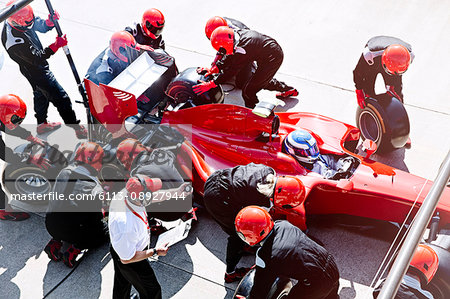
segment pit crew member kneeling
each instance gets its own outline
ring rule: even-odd
[[[108,235],[107,228],[103,221],[103,215],[101,211],[102,205],[100,197],[104,192],[96,176],[99,170],[101,169],[104,152],[101,146],[93,142],[85,142],[78,147],[75,154],[74,162],[59,172],[53,189],[53,193],[64,194],[63,200],[50,200],[47,212],[45,222],[47,230],[52,238],[46,246],[44,250],[51,260],[58,261],[62,259],[65,265],[71,268],[75,266],[76,260],[83,249],[89,249],[97,247],[101,245],[108,240]],[[61,252],[63,241],[70,244],[68,248],[65,252]]]
[[[323,177],[327,179],[337,179],[346,178],[356,163],[355,159],[349,156],[330,155],[320,154],[316,139],[306,130],[298,129],[288,134],[283,143],[283,151],[288,154],[292,155],[301,165],[310,171],[320,174]]]
[[[234,228],[234,221],[237,214],[242,208],[251,205],[256,205],[268,207],[274,206],[286,208],[296,206],[302,202],[303,196],[303,186],[300,180],[294,177],[286,176],[276,177],[274,169],[261,164],[249,163],[251,164],[216,171],[209,177],[205,183],[204,192],[204,203],[207,210],[214,219],[229,236],[227,244],[225,282],[229,283],[240,279],[248,272],[249,268],[236,268],[243,254],[245,244],[238,236]]]
[[[236,217],[235,224],[236,232],[243,241],[252,246],[260,246],[256,254],[256,270],[252,287],[249,298],[265,298],[274,282],[280,276],[298,281],[290,291],[288,297],[297,299],[304,298],[312,299],[327,298],[339,298],[338,292],[339,286],[339,272],[333,256],[324,248],[310,239],[298,228],[284,220],[274,221],[265,209],[255,206],[250,206],[241,210]]]
[[[201,94],[220,84],[224,83],[238,73],[243,68],[254,62],[257,64],[257,69],[245,84],[242,90],[242,96],[245,102],[245,106],[249,108],[254,108],[258,101],[257,93],[263,89],[278,91],[277,97],[282,99],[299,95],[298,91],[282,82],[278,81],[274,77],[282,63],[284,55],[280,45],[273,38],[252,30],[234,30],[226,26],[222,26],[215,29],[211,36],[211,45],[219,52],[217,56],[224,56],[211,69],[212,73],[220,73],[215,79],[207,82],[203,82],[193,87],[194,92]]]

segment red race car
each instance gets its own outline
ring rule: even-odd
[[[302,229],[306,229],[306,216],[312,214],[344,214],[402,223],[413,205],[413,216],[428,193],[433,182],[414,175],[371,160],[354,153],[360,137],[360,132],[358,128],[330,118],[316,114],[297,112],[272,113],[266,117],[258,116],[248,108],[225,104],[205,104],[209,100],[205,100],[200,104],[195,104],[196,99],[191,87],[199,80],[205,79],[192,68],[181,73],[169,83],[166,92],[177,107],[172,111],[160,111],[159,118],[151,117],[139,110],[135,95],[109,86],[102,85],[98,86],[87,80],[85,84],[88,93],[91,112],[97,121],[105,125],[112,124],[122,124],[128,116],[132,116],[126,122],[141,123],[160,123],[176,129],[186,138],[178,153],[179,166],[193,181],[194,189],[202,195],[205,181],[213,171],[253,162],[267,165],[275,169],[278,175],[294,175],[300,178],[306,189],[303,203],[290,209],[280,209],[275,212]],[[305,168],[292,156],[283,152],[283,141],[288,134],[299,128],[309,131],[317,141],[321,154],[347,158],[350,163],[333,177],[326,178]],[[437,208],[441,218],[441,227],[450,223],[450,188],[446,187]],[[220,102],[224,98],[220,90],[208,97]],[[113,135],[121,135],[124,131],[115,127]],[[191,104],[180,109],[187,102]],[[176,94],[170,94],[176,89]]]

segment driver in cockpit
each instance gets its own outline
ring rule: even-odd
[[[302,129],[298,129],[288,134],[283,143],[283,152],[292,155],[302,166],[308,170],[319,174],[324,178],[337,180],[342,178],[346,178],[350,175],[350,171],[355,161],[351,156],[344,156],[328,154],[320,154],[320,152],[315,138],[307,131]]]

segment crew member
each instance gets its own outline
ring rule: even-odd
[[[252,287],[249,298],[265,298],[274,282],[278,277],[293,278],[299,282],[291,289],[288,297],[297,299],[304,298],[312,299],[327,298],[339,298],[338,292],[339,286],[339,272],[333,256],[324,248],[310,239],[299,229],[285,220],[274,221],[266,210],[257,206],[248,206],[240,211],[236,217],[235,224],[236,231],[243,241],[252,246],[260,246],[256,254],[256,270]]]
[[[103,244],[108,238],[107,228],[103,220],[103,215],[101,211],[102,203],[100,196],[103,194],[103,190],[96,176],[101,168],[104,152],[101,146],[93,142],[85,142],[76,149],[74,162],[70,165],[62,170],[58,175],[53,190],[54,194],[64,194],[64,200],[50,200],[45,221],[47,230],[52,238],[46,246],[44,250],[51,260],[58,261],[62,259],[65,265],[71,268],[75,266],[77,257],[83,249],[89,249],[97,247]],[[65,252],[61,252],[63,241],[70,244]]]
[[[141,23],[136,23],[132,26],[124,28],[126,31],[132,34],[138,44],[143,45],[149,46],[153,49],[165,49],[165,43],[163,39],[161,34],[164,28],[165,22],[164,16],[159,10],[154,8],[150,8],[145,11],[142,17]]]
[[[283,51],[277,42],[272,38],[252,30],[234,30],[226,26],[222,26],[215,29],[211,36],[211,44],[218,52],[217,56],[224,57],[217,61],[211,70],[213,73],[219,72],[216,78],[207,82],[203,82],[193,87],[194,91],[198,94],[204,93],[231,78],[251,63],[256,62],[257,68],[255,72],[245,84],[242,89],[242,94],[246,107],[254,108],[258,101],[256,94],[262,89],[280,91],[276,97],[282,99],[298,95],[297,90],[273,78],[275,74],[278,70],[283,60]]]
[[[327,179],[333,179],[337,180],[348,176],[348,171],[353,169],[355,161],[351,156],[329,155],[321,155],[316,140],[307,130],[299,129],[288,134],[283,143],[283,151],[288,154],[292,155],[301,165],[310,171],[320,174],[323,177]]]
[[[387,90],[391,91],[399,100],[403,102],[402,84],[402,74],[407,71],[414,58],[411,45],[398,38],[387,36],[377,36],[372,38],[368,41],[358,62],[353,72],[353,76],[356,89],[356,93],[358,104],[362,109],[366,106],[365,99],[368,97],[373,97],[375,94],[375,83],[377,75],[381,74],[384,80]]]
[[[283,176],[277,178],[273,169],[265,165],[251,163],[244,166],[240,165],[233,168],[219,170],[213,173],[207,180],[204,187],[204,203],[207,210],[214,219],[229,236],[227,245],[225,282],[229,283],[240,279],[250,270],[246,268],[236,268],[242,255],[245,244],[236,234],[234,227],[234,220],[237,214],[243,207],[251,205],[257,205],[269,208],[274,204],[279,207],[294,207],[301,203],[304,196],[304,187],[300,180],[294,177]]]
[[[136,42],[132,35],[125,31],[114,32],[111,38],[109,47],[100,53],[91,64],[86,75],[86,78],[98,85],[101,83],[107,85],[129,65],[131,56],[129,55],[128,48],[136,48]]]
[[[433,278],[438,269],[439,261],[437,254],[431,247],[425,244],[419,244],[415,251],[406,274],[403,278],[396,295],[394,299],[434,299],[433,295],[429,292],[425,290],[426,287]],[[377,298],[385,282],[384,278],[373,292],[373,297]]]
[[[75,124],[74,128],[77,138],[87,138],[87,130],[83,126],[79,125],[69,97],[55,78],[49,67],[47,60],[52,55],[60,48],[67,45],[67,39],[65,35],[61,37],[57,36],[56,41],[44,49],[35,31],[44,33],[54,28],[53,20],[58,19],[58,14],[54,14],[54,18],[49,17],[46,21],[34,16],[32,8],[28,5],[9,17],[5,23],[2,33],[2,42],[9,55],[19,66],[21,72],[29,82],[33,90],[35,115],[38,124],[37,131],[40,134],[59,128],[61,123],[48,123],[46,118],[50,101],[56,107],[60,115],[66,124]],[[11,1],[6,5],[10,5],[15,1]]]
[[[147,258],[157,255],[165,256],[168,250],[167,243],[164,247],[156,248],[149,248],[150,240],[150,236],[149,225],[147,217],[146,206],[151,203],[152,193],[159,190],[162,184],[159,179],[155,179],[145,176],[139,177],[131,177],[126,184],[126,190],[123,191],[124,197],[112,201],[109,212],[109,228],[111,243],[111,248],[110,250],[114,265],[114,276],[113,299],[126,299],[130,298],[131,285],[137,290],[140,298],[162,298],[161,291],[161,287]]]
[[[131,176],[140,175],[145,175],[151,177],[159,177],[162,181],[162,190],[176,189],[178,188],[182,190],[189,189],[190,183],[185,182],[176,167],[176,157],[171,151],[163,149],[153,149],[151,152],[136,139],[128,138],[121,142],[117,147],[116,156],[119,162],[129,171]],[[182,200],[173,193],[171,198],[167,198],[163,201],[153,204],[150,214],[151,217],[150,222],[152,232],[159,233],[165,230],[156,218],[166,221],[172,221],[181,218],[186,219],[195,218],[195,212],[192,208],[192,201],[188,199],[192,192],[185,192],[186,197]]]
[[[27,162],[45,170],[50,166],[47,159],[38,155],[34,155],[27,157],[14,153],[15,152],[4,144],[1,131],[9,135],[18,137],[20,138],[45,147],[44,141],[37,137],[35,137],[27,130],[19,126],[22,122],[26,115],[27,109],[25,102],[19,97],[12,94],[0,96],[0,159],[11,164],[21,163],[24,158],[27,158]],[[0,219],[5,220],[20,221],[29,218],[29,214],[24,212],[5,212],[6,202],[6,195],[1,187],[0,189]]]

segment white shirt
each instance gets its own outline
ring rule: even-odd
[[[113,248],[122,260],[128,260],[132,259],[137,251],[141,251],[149,245],[150,241],[150,236],[148,228],[148,223],[145,207],[136,205],[132,203],[127,199],[111,200],[108,225],[111,243]],[[141,218],[134,214],[126,204],[126,200],[128,204]],[[122,194],[127,192],[122,191]],[[147,221],[146,224],[143,220]]]

